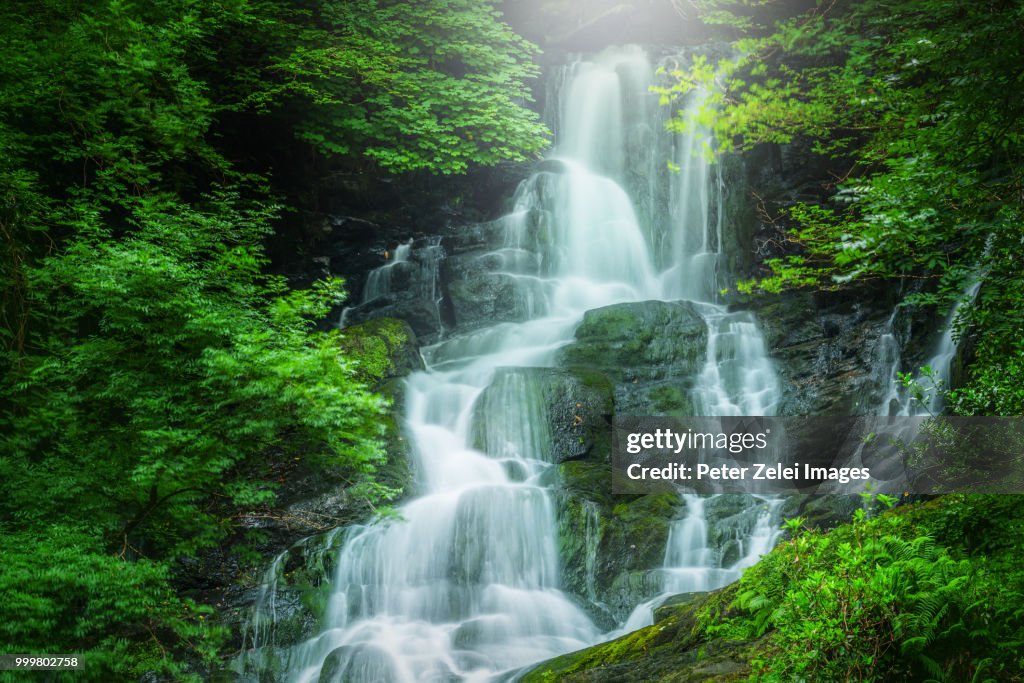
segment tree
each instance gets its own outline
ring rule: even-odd
[[[492,3],[469,0],[400,1],[396,0],[327,0],[307,4],[306,9],[288,12],[269,4],[264,11],[288,15],[288,21],[257,28],[262,53],[256,64],[241,71],[234,87],[241,108],[251,107],[258,111],[277,110],[294,119],[298,136],[326,154],[363,156],[387,170],[398,172],[422,170],[447,174],[465,172],[471,164],[486,165],[527,158],[547,146],[547,132],[536,113],[521,105],[532,99],[524,81],[539,73],[532,60],[535,48],[502,23]],[[251,46],[253,36],[243,34],[243,45],[234,44],[228,49],[241,55]],[[248,28],[255,22],[249,17],[241,27]]]
[[[376,502],[394,493],[376,481],[385,400],[369,391],[358,374],[361,359],[342,354],[339,333],[318,331],[315,323],[345,296],[341,280],[322,281],[306,291],[289,291],[283,279],[269,275],[263,244],[284,209],[273,194],[269,168],[243,168],[226,153],[233,130],[225,117],[288,113],[303,138],[334,154],[360,155],[385,169],[448,172],[530,154],[545,141],[535,115],[516,104],[527,95],[520,78],[531,75],[530,48],[502,25],[488,5],[468,2],[230,2],[52,0],[44,3],[17,1],[0,6],[0,282],[3,290],[0,335],[0,559],[6,568],[0,583],[6,611],[0,634],[6,651],[82,651],[88,679],[111,680],[155,669],[183,677],[182,658],[215,656],[219,630],[205,626],[208,610],[174,592],[173,562],[226,539],[239,512],[274,499],[274,464],[295,461],[348,478],[351,497]]]

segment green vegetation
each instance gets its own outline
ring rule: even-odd
[[[708,604],[701,616],[702,629],[708,636],[747,640],[770,634],[762,655],[752,662],[752,681],[920,680],[943,681],[1014,681],[1024,669],[1024,571],[1018,561],[1024,540],[1019,522],[1019,505],[1013,497],[956,495],[869,519],[862,509],[853,522],[828,533],[801,529],[799,518],[789,524],[793,536],[746,573],[724,600]]]
[[[1020,681],[1024,665],[1024,570],[1018,561],[1024,545],[1019,503],[1015,497],[948,495],[926,503],[907,504],[875,516],[865,510],[891,507],[894,501],[883,496],[869,497],[853,521],[828,532],[805,528],[800,517],[787,523],[791,536],[745,573],[739,582],[713,593],[688,595],[655,611],[655,624],[615,640],[546,661],[526,674],[524,681],[663,681],[682,682],[713,681],[805,682],[810,683],[909,681]]]
[[[727,36],[741,35],[736,57],[715,63],[699,59],[688,71],[675,71],[676,84],[661,91],[667,101],[697,86],[712,91],[698,119],[712,126],[725,149],[749,149],[761,143],[792,143],[811,149],[831,168],[830,199],[824,203],[794,203],[773,220],[785,228],[779,251],[767,263],[769,274],[740,288],[843,287],[848,283],[881,278],[907,287],[906,303],[935,307],[940,312],[961,297],[970,281],[981,280],[977,298],[961,309],[959,328],[974,344],[975,359],[967,383],[952,393],[950,405],[961,414],[1019,414],[1024,411],[1024,337],[1020,333],[1024,276],[1019,255],[1024,214],[1024,101],[1019,97],[1023,44],[1014,38],[1024,30],[1024,9],[1019,2],[995,0],[967,3],[944,0],[807,2],[811,9],[768,26],[757,20],[782,3],[767,1],[698,0],[708,20],[726,26]],[[684,128],[694,122],[678,118],[673,125]]]
[[[522,107],[532,48],[503,26],[490,4],[457,0],[411,3],[381,1],[280,3],[272,0],[202,3],[175,0],[87,2],[6,2],[0,9],[0,423],[0,593],[5,611],[0,636],[4,652],[83,652],[86,678],[105,681],[131,678],[151,669],[182,678],[190,662],[217,656],[221,633],[205,625],[210,611],[174,591],[176,564],[236,534],[239,514],[274,499],[280,467],[297,463],[311,471],[330,470],[351,482],[350,498],[374,503],[393,493],[375,480],[386,401],[366,389],[395,340],[344,346],[338,332],[317,332],[314,322],[345,297],[341,280],[324,281],[305,291],[289,292],[282,278],[269,275],[262,241],[274,231],[283,210],[269,168],[253,167],[243,139],[257,128],[287,137],[273,144],[341,156],[365,170],[449,173],[531,155],[546,142],[536,115]]]

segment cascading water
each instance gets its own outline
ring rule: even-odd
[[[779,381],[754,315],[744,312],[731,312],[716,303],[725,265],[723,188],[720,165],[712,166],[708,157],[710,134],[695,125],[687,136],[676,136],[672,157],[677,168],[669,188],[669,213],[674,230],[658,235],[662,248],[659,253],[672,255],[661,275],[665,295],[697,302],[708,327],[706,359],[695,389],[695,405],[700,414],[711,416],[754,416],[775,414],[780,395]],[[661,570],[661,593],[637,606],[615,636],[653,623],[653,609],[673,594],[713,590],[738,579],[741,572],[774,546],[780,536],[780,497],[752,497],[740,516],[715,522],[728,527],[740,549],[737,559],[726,558],[709,545],[710,524],[705,508],[720,498],[683,494],[687,513],[671,527]],[[691,115],[704,104],[704,94],[694,92],[687,104]]]
[[[942,396],[937,392],[933,393],[926,404],[915,400],[898,377],[903,361],[895,330],[897,311],[894,311],[887,322],[885,330],[879,339],[876,356],[880,370],[879,380],[889,388],[880,402],[878,413],[884,416],[919,416],[936,415],[943,409]],[[955,323],[963,305],[974,300],[980,288],[980,278],[975,278],[970,282],[959,301],[953,306],[943,322],[942,331],[933,351],[924,364],[932,370],[934,380],[947,388],[953,378],[952,365],[958,349],[955,333]]]
[[[397,246],[391,261],[384,266],[370,272],[363,290],[362,303],[369,303],[380,297],[392,293],[392,274],[397,264],[407,263],[412,249],[412,240],[406,243]]]
[[[393,253],[386,252],[385,256],[390,258],[386,264],[369,272],[363,287],[359,304],[342,309],[338,324],[344,328],[356,315],[361,319],[366,318],[366,313],[385,309],[399,298],[403,297],[421,302],[423,326],[429,329],[429,334],[443,334],[444,330],[441,313],[442,292],[440,285],[440,265],[446,256],[438,236],[432,236],[420,241],[410,240],[396,246]]]
[[[587,615],[559,589],[559,557],[552,497],[538,482],[550,465],[542,399],[528,376],[515,368],[552,365],[587,310],[620,302],[688,297],[702,304],[711,332],[698,404],[719,414],[770,413],[777,399],[777,385],[754,319],[747,314],[730,314],[714,303],[722,253],[720,189],[705,160],[692,154],[698,142],[651,129],[657,103],[647,91],[655,70],[641,48],[614,48],[566,67],[558,80],[557,144],[552,155],[517,191],[513,212],[500,221],[505,242],[491,254],[503,274],[511,278],[532,319],[496,325],[446,340],[422,350],[428,369],[407,379],[405,423],[412,449],[420,496],[400,507],[401,518],[348,530],[332,580],[333,593],[319,635],[280,654],[287,681],[366,681],[481,680],[594,642],[602,636]],[[743,556],[724,570],[706,547],[705,501],[691,496],[687,516],[676,524],[665,555],[665,590],[684,590],[683,574],[703,575],[692,584],[708,590],[724,583],[751,557],[771,547],[770,513],[758,513],[742,534]],[[667,209],[651,211],[651,198],[664,195],[650,171],[671,157],[684,169],[673,180]],[[644,220],[639,219],[634,202],[645,203]],[[669,157],[662,156],[668,144],[679,148]],[[391,272],[370,280],[381,285]],[[776,503],[755,499],[766,510]]]

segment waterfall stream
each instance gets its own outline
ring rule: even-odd
[[[927,403],[915,401],[910,392],[898,378],[903,361],[895,328],[898,309],[890,316],[878,344],[876,355],[879,371],[878,381],[888,388],[879,404],[878,413],[884,416],[923,416],[939,414],[943,408],[942,394],[933,392]],[[955,332],[955,324],[962,306],[974,300],[980,288],[980,278],[974,278],[968,284],[959,300],[950,310],[943,322],[940,335],[924,364],[932,370],[933,380],[948,388],[953,379],[953,364],[958,348]]]
[[[655,72],[651,59],[639,47],[620,47],[568,64],[557,77],[549,115],[556,127],[556,144],[548,159],[517,189],[511,213],[500,220],[504,242],[491,254],[501,273],[515,281],[518,302],[529,318],[523,322],[498,324],[446,339],[422,351],[428,368],[406,380],[404,418],[417,476],[417,496],[399,508],[401,518],[348,529],[331,578],[332,594],[318,635],[282,653],[282,666],[288,681],[480,681],[607,638],[580,606],[560,589],[560,563],[553,497],[539,482],[549,467],[550,436],[538,390],[518,367],[552,367],[558,349],[569,343],[586,310],[622,302],[687,298],[697,303],[709,326],[707,358],[694,402],[706,413],[720,415],[771,414],[779,398],[778,384],[755,319],[748,313],[730,313],[715,301],[723,273],[723,220],[721,177],[700,152],[710,139],[699,129],[683,137],[664,131],[665,110],[648,91]],[[752,497],[745,516],[737,515],[730,529],[743,551],[727,565],[708,547],[705,508],[711,501],[687,495],[685,516],[673,524],[661,571],[664,594],[716,588],[732,580],[776,541],[778,501]],[[368,279],[377,297],[392,287],[391,269],[405,267],[412,257],[403,244],[389,264]],[[588,518],[588,552],[596,552],[597,520]],[[671,175],[664,165],[672,158],[681,170]]]

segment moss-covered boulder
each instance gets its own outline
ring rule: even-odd
[[[599,369],[615,380],[660,379],[670,376],[685,376],[698,372],[703,365],[707,339],[707,328],[703,318],[690,302],[647,301],[617,304],[588,311],[575,333],[576,341],[561,352],[561,359],[564,365]]]
[[[611,491],[611,468],[606,462],[590,460],[563,462],[553,472],[554,495],[558,513],[558,534],[562,564],[562,584],[564,589],[593,605],[592,615],[599,624],[611,628],[626,617],[636,604],[661,592],[661,578],[657,570],[662,564],[671,524],[685,512],[683,500],[672,494],[653,494],[642,496],[612,496]]]
[[[393,318],[378,318],[347,327],[343,330],[340,345],[343,353],[358,363],[358,375],[371,386],[377,386],[391,379],[402,377],[414,371],[423,369],[423,362],[418,349],[417,338],[411,326],[406,321]]]
[[[566,367],[596,370],[608,376],[613,382],[617,412],[621,414],[669,414],[686,415],[695,413],[692,397],[694,382],[705,362],[708,333],[706,323],[692,303],[684,302],[645,301],[618,304],[588,311],[575,334],[575,341],[560,351],[559,364]]]
[[[765,649],[765,641],[704,641],[697,636],[697,612],[706,601],[715,597],[717,593],[698,595],[683,603],[665,607],[659,611],[659,620],[654,624],[611,641],[546,661],[525,672],[520,679],[524,683],[549,683],[555,681],[578,683],[648,683],[656,681],[679,683],[727,682],[745,680],[750,673],[750,661]]]

